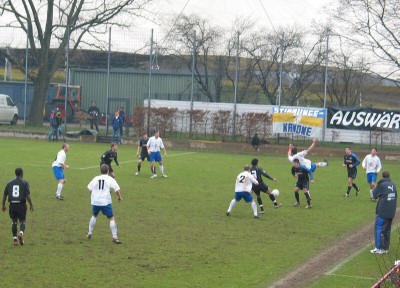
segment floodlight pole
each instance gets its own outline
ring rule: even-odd
[[[329,49],[329,31],[330,33],[329,27],[326,31],[326,35],[327,39],[326,42],[325,61],[325,72],[324,91],[324,101],[323,105],[324,111],[324,116],[323,129],[322,140],[324,143],[325,139],[327,120],[326,102],[327,96],[327,89],[328,75]]]
[[[152,73],[153,49],[153,29],[151,29],[151,38],[150,47],[149,66],[149,71],[148,90],[148,106],[147,125],[147,134],[150,135],[150,112],[151,108],[150,104],[151,98],[151,83]]]
[[[237,105],[237,99],[238,83],[238,79],[239,61],[239,57],[240,41],[239,43],[240,32],[237,32],[236,47],[236,61],[235,74],[234,93],[234,101],[233,128],[233,134],[234,140],[236,137],[236,123]]]
[[[106,131],[106,135],[108,135],[108,128],[109,118],[108,120],[109,112],[109,107],[110,89],[110,71],[111,53],[111,34],[112,36],[111,30],[111,26],[109,29],[109,38],[108,49],[107,68],[107,72],[106,91]]]
[[[191,76],[191,85],[190,104],[190,115],[189,132],[189,136],[191,139],[192,135],[193,109],[194,88],[194,72],[195,68],[196,52],[196,30],[194,30],[193,33],[193,38],[192,43],[193,41],[192,50],[192,57]]]
[[[67,38],[66,57],[66,83],[64,107],[64,130],[63,134],[64,136],[67,131],[67,112],[68,96],[69,76],[69,51],[70,47],[69,46],[70,38],[70,34],[69,23],[67,23],[67,28],[66,26],[67,32]]]
[[[27,90],[28,72],[28,58],[29,40],[28,31],[29,23],[27,23],[26,41],[26,45],[25,62],[25,72],[24,91],[24,125],[26,125],[26,118],[27,100]]]

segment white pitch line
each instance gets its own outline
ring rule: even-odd
[[[72,167],[69,169],[80,170],[86,170],[90,169],[97,168],[100,166],[98,165],[94,166],[80,167]],[[170,157],[181,156],[194,154],[197,152],[188,152],[179,154],[168,155],[167,158]],[[136,162],[139,161],[136,159],[134,160],[124,161],[118,163],[124,164]]]
[[[370,244],[367,244],[367,245],[348,257],[343,261],[339,263],[334,267],[332,269],[325,273],[325,275],[330,276],[336,276],[353,278],[368,279],[376,280],[375,279],[375,278],[364,277],[356,276],[345,275],[339,274],[335,274],[335,272],[341,268],[344,265],[349,262],[364,251],[366,249],[370,247]],[[392,228],[392,231],[399,228],[400,227],[400,223],[396,225],[395,224]],[[396,212],[398,212],[400,208],[397,208]]]
[[[325,273],[325,275],[335,275],[334,273],[338,270],[344,265],[352,260],[357,256],[363,252],[364,250],[370,246],[370,244],[368,244],[368,245],[349,256],[350,257],[345,258],[345,260],[339,263],[334,267],[332,269]]]
[[[367,277],[353,276],[349,275],[337,274],[330,274],[328,275],[327,273],[327,276],[336,276],[340,277],[353,278],[359,279],[370,280],[376,280],[376,278]]]

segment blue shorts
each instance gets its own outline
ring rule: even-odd
[[[252,197],[251,193],[247,192],[235,192],[235,196],[234,197],[237,202],[239,202],[242,198],[244,199],[246,203],[252,202],[253,200],[253,195]]]
[[[311,166],[311,170],[310,168],[311,172],[315,172],[315,171],[317,167],[315,163],[312,163]]]
[[[110,218],[114,216],[113,213],[112,205],[110,204],[106,205],[108,206],[100,206],[92,205],[92,211],[93,215],[97,216],[99,214],[100,210],[104,216],[105,215],[108,218]]]
[[[376,183],[377,177],[377,173],[367,173],[367,180],[369,184],[374,183]]]
[[[157,152],[151,152],[150,157],[150,162],[160,162],[162,161],[161,152],[159,151]]]
[[[65,178],[64,174],[63,169],[62,167],[54,166],[52,167],[54,175],[57,180],[61,180]]]

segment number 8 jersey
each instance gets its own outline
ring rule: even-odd
[[[30,196],[29,183],[19,178],[18,178],[15,179],[10,181],[5,188],[4,193],[6,195],[8,195],[8,201],[11,203],[26,203],[26,198],[29,194]]]

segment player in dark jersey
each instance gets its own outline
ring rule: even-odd
[[[141,169],[141,165],[144,160],[147,159],[148,162],[150,162],[150,158],[148,154],[147,146],[148,138],[147,133],[144,133],[142,138],[138,141],[138,146],[137,150],[136,155],[138,158],[137,171],[135,174],[137,177],[139,174]],[[140,157],[139,154],[139,150],[140,152]]]
[[[275,208],[279,208],[283,205],[277,202],[274,195],[270,192],[272,191],[263,181],[262,176],[263,176],[275,182],[276,182],[276,178],[273,178],[260,167],[258,167],[258,159],[254,158],[251,162],[252,166],[250,170],[250,172],[257,180],[259,184],[252,184],[252,188],[253,192],[257,195],[257,201],[259,205],[260,209],[260,214],[264,214],[265,213],[262,200],[261,197],[260,192],[263,192],[269,195],[269,197],[273,203]]]
[[[314,181],[313,174],[311,170],[310,170],[305,166],[301,165],[299,159],[294,159],[293,161],[293,165],[291,170],[291,174],[297,179],[294,190],[296,201],[293,206],[299,206],[300,204],[299,193],[298,194],[299,190],[303,191],[307,201],[307,204],[306,209],[308,209],[312,208],[311,201],[311,199],[309,189],[309,182],[313,183]]]
[[[120,167],[117,157],[118,144],[114,142],[114,143],[111,144],[111,149],[105,152],[101,157],[100,168],[102,164],[107,164],[109,167],[109,175],[114,178],[115,178],[115,175],[111,165],[112,161],[115,161],[117,167]]]
[[[357,174],[357,167],[360,163],[360,159],[359,158],[356,154],[352,153],[352,151],[350,147],[346,147],[345,150],[344,160],[343,167],[347,167],[348,179],[348,184],[347,191],[344,197],[349,197],[349,194],[352,187],[356,190],[356,197],[361,189],[353,182],[356,178]]]
[[[10,204],[9,207],[9,214],[12,221],[12,225],[13,243],[15,246],[18,245],[18,240],[21,246],[24,244],[24,238],[26,215],[27,209],[26,200],[29,204],[31,213],[34,209],[30,195],[29,183],[23,179],[23,172],[22,168],[16,168],[15,171],[16,178],[12,180],[6,185],[3,196],[2,207],[2,211],[5,212],[7,207],[5,205],[7,197]],[[18,220],[20,224],[20,231],[18,235],[18,228],[17,230]]]

